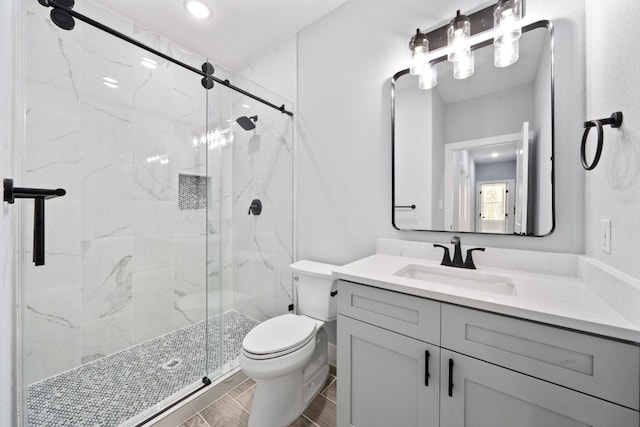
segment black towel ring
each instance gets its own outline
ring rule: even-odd
[[[588,171],[594,169],[599,162],[602,153],[603,137],[604,135],[602,126],[609,125],[613,128],[619,128],[622,123],[623,116],[622,112],[615,112],[608,118],[588,121],[584,123],[585,130],[582,138],[581,149],[581,159],[583,168]],[[586,143],[590,131],[592,127],[597,127],[598,137],[596,151],[593,161],[589,164],[586,159]]]

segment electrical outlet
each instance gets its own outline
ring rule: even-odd
[[[601,250],[610,255],[611,251],[611,219],[602,219],[600,236],[601,240]]]

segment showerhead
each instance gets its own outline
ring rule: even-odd
[[[256,127],[255,122],[259,121],[258,120],[258,116],[256,115],[251,117],[244,116],[240,117],[235,121],[245,130],[251,130],[255,128]]]

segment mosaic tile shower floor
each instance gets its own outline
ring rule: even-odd
[[[47,426],[78,426],[99,427],[116,426],[200,379],[208,372],[216,370],[219,359],[207,370],[205,341],[206,325],[203,321],[193,325],[145,342],[42,381],[27,386],[28,425],[36,427]],[[223,364],[239,357],[243,337],[260,322],[232,310],[223,314],[224,346]],[[215,338],[219,336],[219,316],[208,319],[211,335]],[[218,354],[219,339],[212,339],[212,355]]]

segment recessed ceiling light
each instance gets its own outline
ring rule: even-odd
[[[249,109],[252,107],[248,104],[242,104],[242,108],[243,107],[247,109]]]
[[[152,70],[157,68],[157,62],[151,59],[147,58],[143,58],[140,63],[142,65],[147,68]]]
[[[499,153],[495,152],[491,154],[492,159],[493,158],[497,158],[499,155]]]
[[[195,17],[199,19],[206,19],[211,16],[211,12],[208,6],[202,2],[198,0],[186,0],[184,4],[188,12]]]

